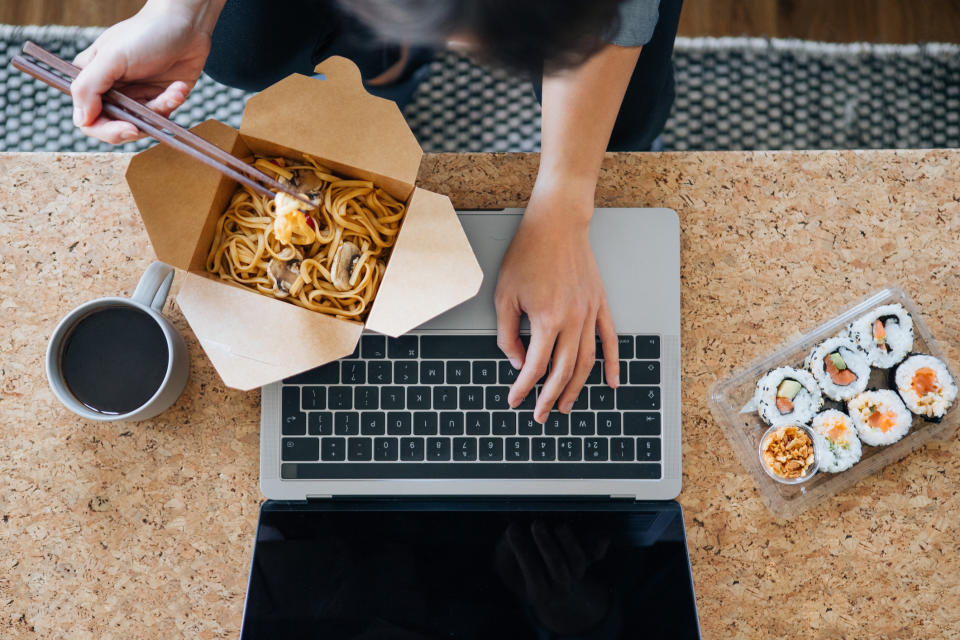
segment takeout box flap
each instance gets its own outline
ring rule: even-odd
[[[343,320],[305,309],[281,300],[262,295],[204,276],[188,273],[177,297],[179,307],[224,383],[231,388],[250,390],[348,355],[353,352],[363,329],[363,324]]]
[[[316,66],[315,71],[326,79],[311,78],[300,74],[292,74],[248,99],[239,132],[259,151],[267,152],[275,146],[299,150],[330,166],[334,170],[358,178],[371,180],[400,200],[405,200],[413,189],[423,152],[395,102],[371,95],[364,89],[358,66],[345,58],[334,55]]]
[[[372,330],[392,336],[399,336],[477,294],[484,276],[449,198],[417,187],[410,201],[402,226],[365,326]]]
[[[147,231],[152,246],[159,260],[183,270],[198,270],[202,269],[213,238],[218,215],[211,214],[225,209],[237,184],[216,170],[191,157],[164,144],[159,144],[132,157],[126,173],[126,179]],[[215,120],[207,120],[190,130],[236,157],[250,153],[236,130]]]

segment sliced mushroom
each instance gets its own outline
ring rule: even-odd
[[[300,274],[299,268],[300,264],[299,260],[284,261],[275,259],[272,259],[268,266],[268,276],[274,288],[274,296],[282,298],[288,296],[290,290],[297,280]]]
[[[360,253],[360,249],[353,242],[344,242],[337,250],[334,256],[331,267],[331,272],[334,287],[340,291],[346,291],[351,288],[350,279],[356,266]]]

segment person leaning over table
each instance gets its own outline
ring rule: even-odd
[[[181,105],[203,70],[220,82],[255,92],[294,72],[310,74],[315,64],[331,55],[343,55],[356,62],[370,92],[396,100],[402,109],[427,71],[433,48],[445,45],[465,51],[479,60],[533,77],[542,105],[542,150],[538,174],[520,226],[502,262],[495,296],[500,347],[519,373],[508,397],[511,407],[520,404],[554,360],[536,403],[535,418],[543,423],[556,402],[560,411],[569,413],[595,362],[598,334],[611,387],[619,386],[618,339],[588,235],[599,171],[605,150],[651,150],[664,126],[674,95],[671,59],[682,0],[282,0],[149,0],[136,15],[108,29],[74,61],[83,69],[72,85],[75,123],[87,134],[113,144],[134,140],[143,135],[131,124],[102,116],[100,95],[116,83],[165,117]],[[520,319],[525,312],[532,326],[529,346],[525,349],[519,335]]]

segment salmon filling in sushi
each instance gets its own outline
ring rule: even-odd
[[[943,417],[957,397],[957,387],[944,363],[935,357],[927,355],[912,355],[898,366],[894,375],[894,384],[905,404],[910,411],[927,419],[936,421]]]
[[[865,354],[852,339],[846,336],[838,336],[826,340],[813,348],[805,361],[805,365],[811,372],[826,397],[838,401],[848,400],[866,389],[870,373],[870,365]]]
[[[808,423],[822,406],[823,400],[819,386],[813,376],[807,371],[790,367],[782,367],[771,371],[758,382],[755,398],[758,413],[763,421],[770,426],[775,426],[798,422],[802,424]]]
[[[908,311],[899,302],[878,307],[851,323],[848,328],[849,335],[865,353],[870,365],[883,369],[889,369],[904,359],[913,347],[913,321]]]
[[[912,416],[896,392],[886,389],[863,392],[848,402],[849,414],[863,443],[873,446],[889,445],[903,437],[909,431],[912,421]]]

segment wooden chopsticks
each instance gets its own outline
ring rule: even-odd
[[[146,107],[142,104],[117,90],[111,89],[103,95],[103,111],[108,117],[129,122],[148,135],[196,159],[260,193],[272,198],[279,192],[283,192],[312,207],[313,205],[307,197],[288,187],[261,171],[226,152],[215,145]],[[11,65],[70,96],[70,83],[67,79],[40,65],[38,61],[72,79],[80,73],[79,68],[32,42],[26,42],[22,54],[15,55]]]

